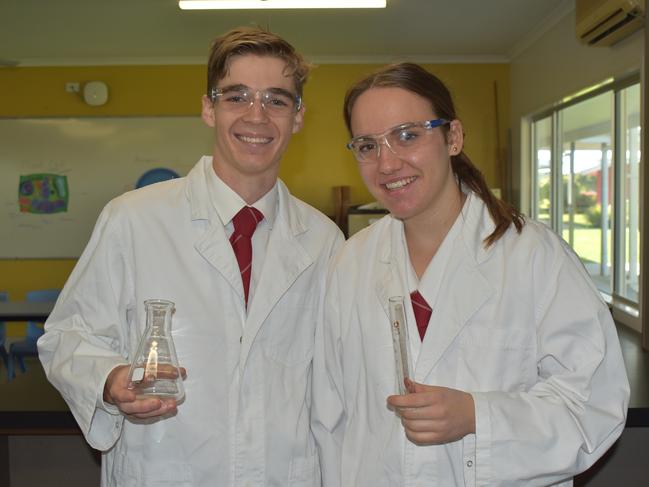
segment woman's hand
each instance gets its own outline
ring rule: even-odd
[[[389,396],[387,401],[400,417],[408,438],[414,443],[422,445],[441,444],[459,440],[468,434],[475,433],[475,408],[472,396],[466,392],[454,389],[420,384],[406,379],[405,383],[409,393],[404,395],[397,395]]]

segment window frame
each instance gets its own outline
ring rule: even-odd
[[[624,231],[623,204],[623,192],[618,189],[624,180],[622,176],[621,151],[624,144],[620,143],[622,137],[621,110],[621,91],[636,84],[642,87],[640,72],[633,73],[616,79],[611,79],[582,91],[528,117],[528,126],[530,165],[530,187],[528,206],[534,218],[538,218],[539,213],[538,202],[539,186],[536,153],[536,123],[548,118],[551,122],[550,187],[550,227],[560,235],[562,234],[563,198],[556,196],[561,194],[561,180],[562,150],[560,137],[561,131],[561,119],[559,115],[562,110],[611,91],[614,105],[612,116],[612,143],[611,152],[614,180],[612,206],[613,225],[611,229],[612,258],[611,273],[612,294],[599,291],[607,303],[613,308],[614,316],[622,322],[626,322],[636,329],[640,319],[641,292],[638,296],[638,303],[616,293],[620,288],[620,273],[618,264],[620,257],[620,232]],[[640,274],[642,271],[642,255],[640,261]],[[641,273],[639,277],[639,285],[642,280]],[[639,188],[641,195],[643,188]],[[638,223],[641,228],[640,219]],[[641,240],[643,236],[641,229]]]

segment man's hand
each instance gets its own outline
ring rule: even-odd
[[[154,397],[142,399],[136,399],[136,393],[132,390],[128,389],[128,377],[129,365],[122,365],[113,369],[108,376],[104,388],[103,398],[105,402],[114,405],[125,415],[141,419],[150,418],[170,414],[175,414],[177,410],[177,404],[175,399],[171,398],[160,398]],[[179,368],[183,379],[187,376],[184,368]]]
[[[400,417],[408,438],[414,443],[424,445],[448,443],[462,438],[468,434],[475,433],[475,408],[472,396],[462,391],[443,387],[424,385],[406,379],[406,384],[409,394],[389,396],[387,400],[389,406],[393,407]]]

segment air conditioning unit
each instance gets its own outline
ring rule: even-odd
[[[645,13],[644,4],[645,0],[576,0],[576,34],[582,43],[593,46],[609,46],[618,42],[643,26]]]

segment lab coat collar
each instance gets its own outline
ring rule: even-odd
[[[195,241],[194,246],[198,253],[222,275],[230,285],[240,296],[243,302],[243,287],[237,262],[225,230],[224,224],[220,219],[216,210],[210,200],[206,171],[211,168],[212,156],[203,156],[199,161],[190,171],[187,176],[186,194],[189,204],[191,221],[205,220],[207,226],[205,232]]]
[[[250,304],[244,328],[240,361],[242,368],[254,338],[272,309],[302,273],[312,264],[313,260],[296,237],[308,231],[308,226],[302,213],[283,182],[278,180],[278,210],[275,221],[269,237],[267,253],[254,297]],[[208,198],[208,190],[204,170],[206,164],[211,164],[211,157],[203,157],[187,176],[187,192],[192,220],[209,220],[209,228],[195,243],[195,248],[230,284],[243,300],[243,291],[239,269],[223,225]]]
[[[187,176],[186,195],[189,202],[191,219],[194,220],[209,220],[212,209],[208,195],[208,184],[205,176],[206,166],[212,166],[212,156],[203,156],[198,162],[190,171]]]
[[[187,175],[186,195],[189,200],[191,220],[209,220],[214,217],[214,211],[209,199],[208,184],[205,175],[205,171],[212,166],[212,156],[203,156]],[[290,194],[285,184],[279,179],[277,186],[278,192],[278,206],[279,208],[277,218],[284,217],[288,225],[290,234],[296,236],[306,231],[307,227],[303,218],[292,203]]]
[[[475,264],[481,263],[488,258],[491,252],[491,248],[485,248],[484,243],[484,239],[494,231],[495,226],[483,201],[466,187],[462,186],[462,191],[466,194],[467,198],[458,218],[462,218],[464,222],[461,229],[462,241],[465,245],[465,249],[468,255]],[[385,226],[386,234],[382,235],[380,240],[382,244],[379,249],[379,261],[383,263],[389,263],[394,260],[393,243],[390,236],[389,230],[390,226]],[[388,217],[391,221],[390,225],[402,225],[404,224],[390,215]]]
[[[476,265],[481,263],[488,259],[492,252],[493,246],[485,249],[484,239],[492,233],[495,229],[495,225],[484,202],[470,190],[463,186],[462,191],[466,194],[467,198],[459,216],[464,220],[462,227],[462,240],[465,245],[465,250]]]
[[[271,311],[302,273],[313,264],[313,260],[297,237],[309,230],[303,215],[300,212],[298,206],[282,181],[278,181],[279,203],[276,221],[269,237],[266,257],[253,300],[251,301],[245,326],[243,332],[243,337],[240,360],[243,367],[255,337]]]
[[[460,235],[454,251],[450,257],[445,274],[430,321],[430,329],[426,334],[417,355],[414,370],[414,379],[419,382],[424,382],[448,347],[473,315],[495,292],[480,271],[480,264],[489,257],[492,248],[484,249],[483,239],[493,231],[494,225],[482,200],[466,190],[467,199],[459,217],[464,220]],[[407,286],[401,270],[405,262],[399,262],[399,253],[396,248],[394,225],[403,224],[389,216],[390,220],[380,229],[384,233],[379,238],[376,291],[378,298],[389,320],[388,300],[390,296],[404,295],[408,312],[408,322],[414,324],[414,318],[407,294]],[[416,329],[409,325],[409,330]]]
[[[405,296],[407,289],[406,283],[402,279],[402,274],[400,271],[399,253],[396,246],[395,237],[401,230],[403,223],[389,214],[377,228],[382,232],[378,237],[377,266],[377,271],[376,292],[380,302],[387,316],[389,317],[389,310],[388,303],[390,297],[399,296]]]

